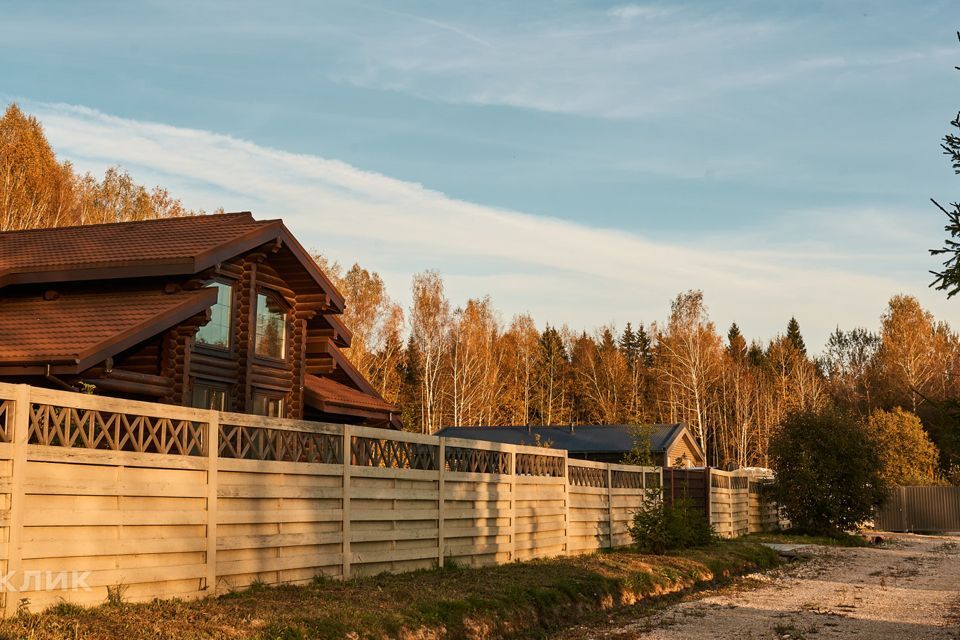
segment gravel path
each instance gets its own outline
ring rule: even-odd
[[[578,629],[562,635],[562,640],[625,640],[633,637],[648,640],[688,640],[726,638],[742,640],[776,639],[783,640],[871,639],[922,640],[960,639],[960,537],[921,536],[889,534],[884,547],[862,549],[811,547],[817,555],[812,560],[766,574],[749,577],[740,585],[715,591],[636,620],[612,624],[609,628]]]

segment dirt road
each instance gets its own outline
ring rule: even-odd
[[[960,537],[927,537],[893,534],[882,548],[847,549],[815,547],[815,559],[764,575],[749,577],[742,586],[722,589],[699,598],[672,606],[652,615],[598,629],[577,629],[561,636],[562,640],[625,640],[633,637],[648,640],[688,640],[726,638],[741,640],[777,639],[782,640],[870,639],[923,640],[960,639]]]

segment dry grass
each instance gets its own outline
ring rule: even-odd
[[[366,578],[343,583],[320,579],[304,586],[256,587],[221,597],[189,602],[167,600],[141,604],[106,605],[88,610],[62,605],[42,614],[24,615],[0,623],[0,638],[59,639],[167,638],[188,639],[203,638],[281,640],[352,638],[467,639],[537,637],[594,616],[662,594],[675,593],[774,565],[777,556],[767,548],[751,543],[726,542],[669,556],[651,556],[623,551],[475,569],[459,568]]]

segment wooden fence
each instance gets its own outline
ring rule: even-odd
[[[267,418],[92,396],[0,383],[0,568],[6,578],[3,609],[9,614],[25,604],[35,612],[62,599],[82,603],[103,602],[109,587],[120,586],[128,600],[208,595],[254,583],[300,582],[321,574],[340,578],[441,566],[449,559],[475,565],[585,552],[629,543],[630,514],[661,481],[661,469],[569,460],[565,451],[443,438],[369,428]],[[79,574],[89,589],[79,589],[64,577]]]
[[[729,538],[751,533],[776,529],[778,525],[778,512],[775,504],[765,496],[765,487],[771,482],[771,476],[747,470],[727,472],[709,468],[679,469],[668,468],[663,471],[664,487],[664,499],[669,503],[682,498],[688,500],[697,508],[709,515],[711,525],[719,536]]]
[[[906,532],[960,532],[960,487],[952,486],[900,486],[892,489],[886,502],[880,509],[874,522],[875,528],[883,531]]]

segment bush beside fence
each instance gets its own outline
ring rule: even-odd
[[[267,418],[0,384],[0,567],[8,578],[3,609],[10,615],[23,605],[37,611],[62,599],[82,603],[102,602],[112,587],[131,600],[209,595],[255,583],[300,582],[321,574],[339,578],[441,566],[446,562],[488,564],[582,552],[631,543],[627,524],[649,487],[662,486],[661,469],[569,460],[565,451],[445,438],[359,427]],[[80,574],[88,591],[62,577]]]

